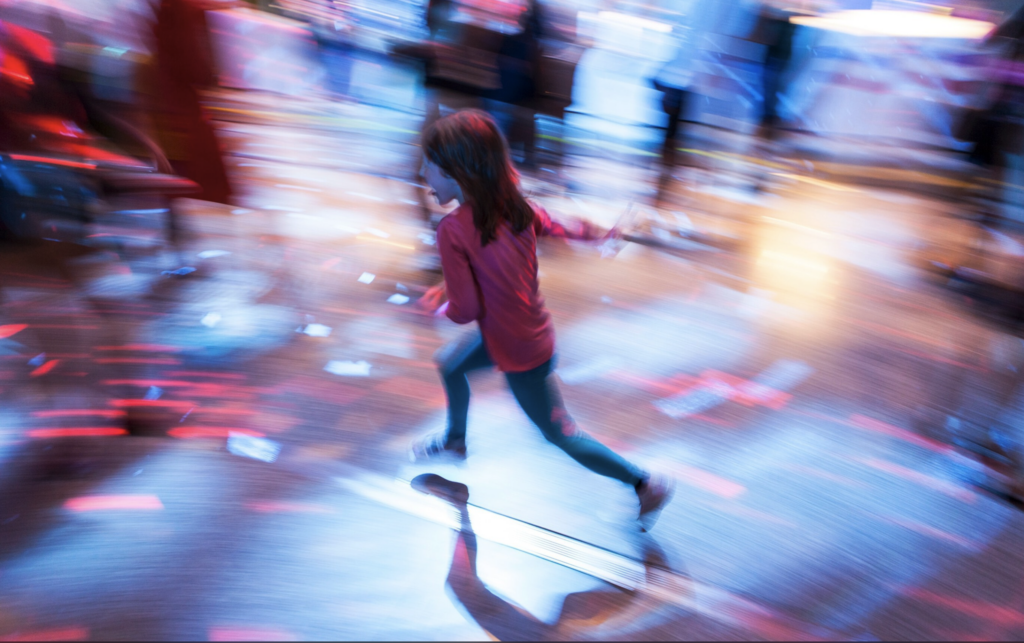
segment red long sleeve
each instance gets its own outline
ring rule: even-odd
[[[446,314],[454,323],[463,324],[478,320],[482,316],[483,310],[479,288],[474,276],[466,249],[463,244],[463,235],[456,234],[453,226],[440,225],[438,229],[438,245],[449,303]]]
[[[479,234],[474,227],[471,207],[465,203],[443,219],[438,227],[437,236],[449,301],[447,315],[452,321],[461,324],[477,321],[490,355],[499,369],[506,372],[520,372],[532,369],[551,359],[554,353],[554,330],[539,289],[536,241],[538,234],[581,239],[576,233],[554,223],[538,208],[535,224],[517,235],[506,222],[500,226],[495,239],[485,246],[481,246]]]

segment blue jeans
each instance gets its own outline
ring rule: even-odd
[[[529,371],[504,374],[519,405],[548,441],[557,446],[575,460],[592,471],[634,486],[647,477],[645,472],[620,456],[578,428],[565,409],[556,380],[552,377],[553,359]],[[467,374],[472,371],[492,367],[493,363],[484,344],[480,332],[468,334],[439,351],[437,358],[448,401],[448,426],[446,441],[448,445],[465,444],[470,393]]]

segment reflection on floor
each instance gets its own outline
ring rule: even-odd
[[[1016,508],[970,484],[973,463],[940,435],[922,433],[915,424],[922,408],[949,409],[965,427],[998,414],[991,392],[1020,357],[1013,339],[936,285],[918,268],[934,254],[958,252],[963,228],[949,199],[922,191],[889,190],[784,169],[769,174],[761,193],[746,189],[762,167],[728,156],[679,169],[656,207],[657,168],[611,157],[573,156],[554,172],[527,175],[524,185],[552,212],[613,225],[633,208],[638,239],[612,258],[587,245],[547,243],[542,246],[542,284],[557,325],[564,395],[578,423],[607,444],[679,480],[678,493],[651,536],[637,533],[630,490],[586,472],[543,441],[494,374],[476,377],[466,464],[412,465],[405,456],[410,440],[444,426],[444,397],[431,355],[465,330],[416,307],[416,300],[439,280],[408,143],[417,125],[412,117],[359,114],[366,106],[343,105],[328,130],[286,121],[222,121],[234,174],[246,185],[246,207],[224,208],[196,201],[181,204],[190,235],[183,254],[117,246],[69,260],[71,281],[36,249],[6,253],[0,260],[0,639],[340,640],[621,639],[752,640],[1018,639],[1024,635],[1022,516]],[[425,472],[467,485],[470,501],[452,503],[409,485]],[[142,221],[125,234],[158,241],[160,227]],[[687,247],[680,233],[699,231],[708,243]]]

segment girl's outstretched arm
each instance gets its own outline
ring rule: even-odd
[[[587,241],[597,241],[606,238],[608,231],[585,219],[577,218],[570,223],[565,224],[554,221],[542,207],[533,203],[535,213],[534,226],[537,237],[548,236],[559,238]]]
[[[478,320],[482,314],[481,298],[467,256],[452,233],[442,222],[437,231],[437,241],[445,282],[445,288],[449,300],[446,313],[453,322],[463,324]]]

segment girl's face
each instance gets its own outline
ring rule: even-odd
[[[431,192],[441,206],[453,200],[457,200],[460,204],[464,201],[462,190],[456,181],[428,159],[424,159],[422,174],[431,189]]]

